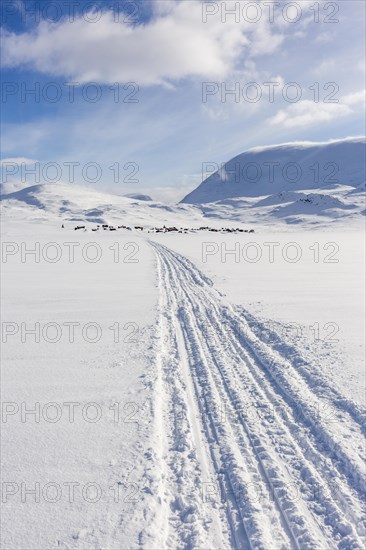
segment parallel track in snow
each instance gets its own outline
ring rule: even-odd
[[[255,335],[244,316],[222,298],[209,281],[190,261],[160,244],[150,241],[157,255],[161,298],[161,318],[157,352],[164,400],[159,429],[165,429],[165,442],[159,458],[162,473],[161,494],[167,527],[166,540],[160,541],[165,548],[221,548],[277,550],[281,548],[326,550],[336,548],[345,549],[365,548],[362,503],[365,489],[363,431],[362,413],[354,403],[344,403],[330,390],[320,397],[311,379]],[[202,499],[202,486],[205,480],[215,480],[220,498],[212,501]],[[337,412],[336,422],[330,422],[318,412],[328,406]]]

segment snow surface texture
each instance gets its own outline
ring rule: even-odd
[[[363,352],[364,346],[363,287],[364,243],[358,207],[365,198],[362,186],[340,186],[337,198],[353,196],[352,216],[339,217],[340,205],[333,197],[324,216],[324,189],[300,192],[298,220],[304,217],[302,205],[311,212],[294,226],[272,210],[282,196],[284,207],[293,202],[293,189],[262,197],[263,203],[248,223],[248,199],[227,199],[227,204],[169,206],[63,185],[38,185],[3,195],[2,241],[10,244],[10,254],[2,265],[3,281],[2,321],[15,323],[18,330],[3,343],[2,398],[10,411],[2,431],[2,479],[7,491],[3,502],[2,548],[135,549],[249,549],[348,550],[365,548],[365,526],[361,509],[365,491],[365,425]],[[147,233],[158,225],[192,228],[201,226],[250,228],[255,221],[255,233],[232,235],[204,232],[175,234]],[[52,342],[54,327],[42,334],[39,342],[30,334],[22,339],[22,322],[32,329],[37,321],[42,327],[55,322],[62,328],[61,338]],[[144,227],[144,231],[90,231],[102,223]],[[87,323],[98,323],[103,334],[95,343],[80,336]],[[298,262],[285,261],[283,252],[288,243],[296,243],[303,254]],[[264,256],[254,263],[242,251],[252,242]],[[34,414],[22,415],[22,402],[31,410],[38,402],[42,412],[37,423]],[[70,342],[65,323],[76,322],[75,341]],[[36,250],[39,242],[39,263],[32,254],[22,255],[21,249]],[[75,260],[70,262],[66,244],[75,243]],[[78,403],[71,423],[66,403]],[[276,243],[273,261],[268,257],[268,242]],[[24,491],[34,489],[39,482],[40,500]],[[96,244],[102,252],[99,261],[92,261]],[[92,422],[96,405],[101,409],[101,419]],[[316,339],[309,327],[319,324],[320,333]],[[51,421],[58,411],[55,402],[63,413],[58,422]],[[75,483],[74,500],[69,499],[71,483]],[[59,260],[51,261],[56,250],[63,252]],[[85,249],[93,243],[90,262]],[[86,230],[74,231],[76,225],[85,225]],[[95,485],[101,490],[99,499],[95,497]],[[116,322],[119,326],[119,338],[116,342]]]

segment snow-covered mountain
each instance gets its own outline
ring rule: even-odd
[[[236,197],[262,197],[290,192],[319,189],[331,190],[336,186],[343,185],[358,188],[365,184],[365,178],[366,138],[348,138],[322,143],[298,142],[262,147],[255,147],[233,158],[206,179],[180,202],[188,204],[199,204],[210,203]]]
[[[167,224],[193,227],[207,224],[208,217],[212,226],[243,223],[252,225],[301,224],[305,226],[327,225],[337,220],[348,224],[352,221],[359,221],[366,213],[365,194],[365,138],[352,138],[325,143],[296,143],[251,149],[228,162],[222,169],[211,176],[178,204],[170,205],[155,201],[148,196],[137,193],[121,196],[72,184],[48,183],[22,188],[17,182],[1,186],[3,211],[30,219],[56,218],[73,222],[142,224],[148,226]],[[255,183],[243,175],[247,174],[251,179],[254,169],[262,174],[260,179]]]

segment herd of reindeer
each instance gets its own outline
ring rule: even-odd
[[[187,228],[167,227],[165,225],[162,227],[156,227],[149,229],[147,229],[147,233],[168,233],[172,232],[181,233],[185,233],[201,231],[205,231],[221,233],[254,233],[254,229],[228,228],[211,228],[208,226],[196,228],[192,228],[188,229]],[[103,225],[98,225],[90,230],[94,232],[97,231],[115,231],[119,229],[125,229],[131,231],[135,230],[138,231],[144,231],[144,226],[135,226],[131,227],[123,225],[119,226],[114,226],[106,224],[101,224]],[[86,226],[82,225],[74,226],[74,230],[82,230],[87,231]],[[64,225],[61,227],[64,228]]]

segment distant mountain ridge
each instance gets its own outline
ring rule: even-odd
[[[327,142],[298,142],[269,146],[252,148],[231,159],[207,178],[194,190],[182,199],[181,203],[197,205],[241,197],[263,197],[284,192],[330,189],[339,185],[345,185],[357,188],[363,186],[366,180],[365,171],[366,147],[366,138],[362,137],[334,140]]]

